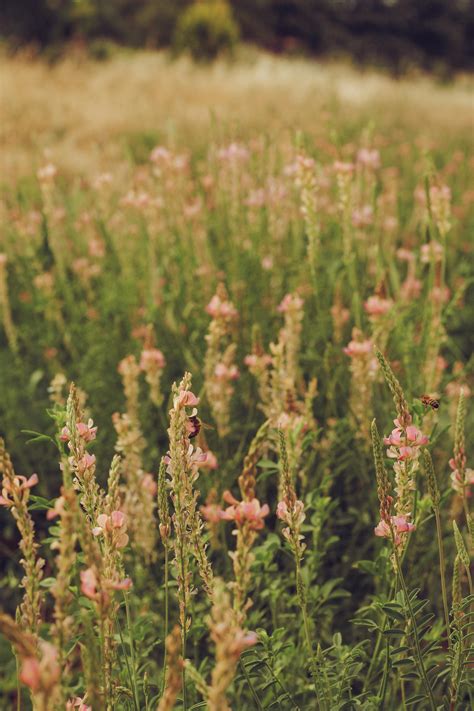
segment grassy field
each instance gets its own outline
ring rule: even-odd
[[[6,708],[63,709],[297,709],[468,709],[472,701],[470,636],[472,613],[470,488],[474,481],[469,440],[473,333],[472,80],[465,76],[446,86],[422,75],[399,80],[342,65],[272,57],[246,49],[237,63],[199,67],[155,53],[124,53],[98,64],[78,55],[51,67],[29,57],[2,58],[2,230],[0,240],[0,414],[2,494],[1,686]]]

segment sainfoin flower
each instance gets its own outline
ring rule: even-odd
[[[414,524],[409,522],[407,516],[398,515],[398,516],[391,516],[391,522],[396,544],[398,545],[401,540],[400,533],[410,533],[417,528]],[[376,536],[390,538],[391,536],[391,527],[387,521],[381,520],[375,528],[374,531]]]
[[[215,294],[205,309],[208,314],[214,318],[233,319],[238,316],[238,312],[230,301],[220,298],[218,294]]]
[[[126,517],[123,512],[116,510],[109,516],[105,514],[100,514],[97,518],[97,526],[93,528],[92,533],[96,536],[104,535],[108,537],[115,548],[122,548],[127,545],[129,538],[126,532]]]
[[[386,454],[390,457],[402,461],[410,459],[417,459],[420,447],[428,444],[429,440],[428,436],[423,434],[415,425],[408,425],[404,431],[400,425],[399,420],[394,420],[395,428],[388,437],[384,437],[384,444],[390,446]]]
[[[449,465],[452,471],[450,476],[452,488],[458,493],[469,497],[471,496],[471,491],[470,487],[474,484],[474,470],[470,468],[464,468],[464,478],[454,457],[449,460]]]
[[[265,503],[262,507],[260,503],[256,498],[249,501],[239,501],[232,495],[230,491],[225,491],[223,497],[226,502],[231,504],[227,509],[221,512],[221,518],[225,520],[232,520],[236,522],[239,527],[245,524],[252,530],[261,530],[264,526],[264,519],[270,512],[269,506]]]
[[[60,677],[61,671],[57,659],[58,653],[55,647],[50,643],[40,639],[38,657],[27,657],[23,658],[21,663],[20,680],[34,692],[40,692],[46,693],[54,688]]]
[[[155,348],[149,349],[144,349],[141,354],[140,359],[140,368],[145,371],[146,371],[153,367],[160,369],[164,368],[166,364],[166,360],[163,354],[159,349]]]
[[[94,426],[92,419],[89,419],[87,423],[80,422],[76,424],[76,429],[79,436],[87,443],[93,441],[96,437],[97,431],[97,427]],[[63,427],[60,437],[61,441],[69,441],[71,437],[68,427]]]
[[[21,475],[15,476],[13,483],[6,479],[3,480],[2,494],[0,497],[0,504],[9,507],[14,506],[14,501],[9,497],[14,493],[20,497],[28,490],[37,484],[39,480],[37,474],[34,474],[28,478]]]
[[[199,405],[199,399],[191,391],[187,390],[181,390],[177,396],[174,399],[173,405],[174,409],[178,409],[184,407],[193,407]]]
[[[367,340],[361,341],[351,340],[347,346],[343,348],[343,352],[350,357],[355,357],[372,353],[373,347],[372,340]]]
[[[378,316],[383,315],[389,311],[393,305],[393,301],[390,299],[386,299],[376,295],[372,295],[374,296],[369,297],[364,304],[364,308],[366,312],[371,316]]]

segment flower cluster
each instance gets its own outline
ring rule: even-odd
[[[398,462],[409,460],[417,459],[420,451],[420,447],[427,445],[429,441],[429,437],[421,432],[418,428],[413,425],[409,425],[403,428],[397,418],[393,421],[396,426],[392,431],[390,435],[384,438],[384,444],[388,446],[387,456],[393,459],[397,459]]]
[[[382,519],[374,529],[375,535],[381,537],[391,538],[393,530],[395,545],[400,545],[402,541],[401,533],[409,533],[416,529],[416,526],[408,521],[408,516],[398,515],[400,516],[391,516],[390,523]]]
[[[112,512],[110,516],[104,513],[100,514],[97,518],[97,525],[92,530],[93,536],[103,536],[113,548],[123,548],[128,544],[129,538],[126,532],[126,515],[122,512],[117,510]]]
[[[230,491],[225,491],[223,497],[226,502],[230,504],[228,508],[220,512],[220,517],[224,520],[235,521],[238,527],[246,526],[250,530],[256,531],[264,528],[264,518],[269,514],[270,510],[267,504],[261,505],[258,499],[254,498],[249,501],[239,501],[232,495]]]
[[[156,406],[160,406],[163,401],[163,396],[161,390],[161,377],[166,364],[166,360],[162,352],[156,348],[146,348],[141,353],[139,365],[141,370],[145,373],[145,377],[150,389],[150,396],[151,400]]]

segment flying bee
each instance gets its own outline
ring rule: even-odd
[[[439,400],[436,399],[429,395],[423,395],[420,399],[422,403],[425,407],[429,407],[433,409],[434,410],[438,410],[438,409],[440,405]]]
[[[205,423],[196,415],[192,415],[188,417],[188,425],[189,433],[188,435],[189,439],[192,439],[199,435],[201,429],[214,429],[213,427]]]

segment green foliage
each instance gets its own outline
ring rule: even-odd
[[[204,62],[212,61],[222,54],[232,54],[239,38],[239,29],[234,19],[230,5],[224,0],[199,0],[188,7],[179,18],[174,37],[174,46],[178,52],[189,52],[194,60]]]

